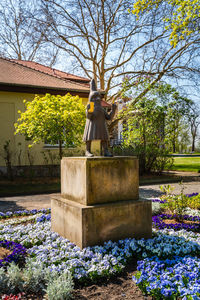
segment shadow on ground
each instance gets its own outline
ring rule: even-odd
[[[141,198],[152,198],[152,197],[154,198],[161,197],[164,193],[158,190],[157,186],[156,188],[156,185],[154,189],[152,185],[152,188],[148,188],[142,187],[139,188],[139,194]]]
[[[12,212],[20,210],[24,210],[24,207],[20,205],[19,205],[14,201],[0,201],[0,212],[5,212],[3,213],[10,211]]]

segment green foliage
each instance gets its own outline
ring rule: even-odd
[[[38,143],[42,141],[53,145],[58,143],[58,140],[60,145],[65,144],[66,147],[79,145],[81,142],[81,138],[83,133],[85,121],[85,108],[78,96],[71,96],[68,92],[68,94],[64,96],[46,94],[44,97],[36,95],[33,101],[28,101],[24,100],[26,108],[25,112],[19,111],[20,117],[15,125],[16,131],[15,133],[23,134],[27,139],[32,141],[32,145]],[[62,154],[60,150],[60,156]]]
[[[71,293],[73,288],[73,284],[71,274],[66,272],[58,276],[53,276],[49,282],[46,291],[49,300],[66,300],[71,298]]]
[[[200,3],[199,0],[141,0],[136,0],[133,7],[132,13],[137,15],[139,18],[139,15],[144,14],[145,10],[147,12],[164,4],[167,4],[171,8],[173,12],[170,16],[165,17],[163,21],[166,23],[166,29],[171,30],[170,41],[171,45],[175,47],[179,41],[186,38],[193,33],[199,32]]]
[[[162,210],[160,203],[156,202],[152,202],[152,215],[154,216],[162,213],[163,212],[163,208]]]
[[[60,275],[56,272],[45,269],[32,260],[29,260],[26,265],[24,269],[20,270],[20,269],[15,263],[11,263],[6,270],[0,267],[0,297],[5,293],[11,293],[15,294],[19,292],[23,292],[36,295],[47,293],[49,300],[58,299],[68,299],[71,297],[71,293],[73,289],[73,282],[72,277],[70,272],[65,272]]]
[[[5,268],[0,268],[0,295],[7,292],[8,291],[7,288],[8,278],[4,269]]]
[[[197,195],[192,197],[191,196],[188,200],[188,207],[190,207],[192,209],[196,209],[200,210],[200,194]]]
[[[45,283],[46,283],[43,272],[43,266],[41,265],[36,264],[36,265],[30,260],[26,266],[26,267],[23,272],[23,277],[24,283],[23,282],[24,290],[25,291],[29,293],[36,293],[36,294],[42,291],[45,287]]]
[[[161,91],[165,96],[169,94],[169,86],[161,83],[149,91],[146,95],[147,96],[142,98],[136,103],[132,104],[130,103],[125,111],[123,111],[124,126],[123,137],[123,147],[133,147],[135,154],[140,158],[140,169],[141,173],[145,172],[156,171],[160,172],[172,164],[172,159],[168,157],[169,151],[170,151],[168,146],[170,142],[165,130],[166,126],[166,114],[167,106],[162,98]],[[137,97],[141,90],[146,89],[151,81],[151,78],[147,77],[139,77],[137,81],[126,78],[123,84],[123,97],[128,98]]]
[[[21,271],[19,267],[13,262],[12,262],[7,269],[7,274],[8,280],[7,285],[9,293],[16,293],[23,290],[23,280]]]
[[[187,209],[188,205],[188,198],[185,194],[184,196],[184,187],[182,183],[180,183],[181,191],[182,192],[178,195],[171,194],[173,190],[170,185],[162,186],[160,186],[161,191],[165,193],[166,194],[161,197],[162,200],[166,200],[166,202],[161,205],[164,208],[170,211],[171,214],[178,220],[182,221],[183,219],[183,217]]]
[[[138,155],[140,159],[140,170],[145,172],[156,171],[160,172],[164,169],[170,169],[173,163],[173,159],[168,157],[169,153],[177,151],[186,147],[185,143],[186,139],[185,131],[188,126],[187,118],[188,114],[188,109],[192,102],[192,101],[180,95],[178,91],[170,85],[163,82],[160,82],[156,84],[142,97],[135,103],[134,99],[140,95],[142,90],[147,90],[152,81],[152,78],[148,76],[141,76],[136,79],[128,77],[125,78],[122,85],[122,96],[126,99],[130,99],[126,107],[126,109],[121,112],[121,116],[123,119],[123,125],[124,129],[123,134],[123,147],[129,148],[132,147],[136,155]],[[182,145],[181,140],[184,142],[184,146]]]

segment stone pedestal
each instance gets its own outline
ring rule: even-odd
[[[61,162],[61,193],[64,198],[86,205],[90,205],[128,200],[134,200],[138,199],[139,195],[138,159],[134,157],[111,157],[113,158],[95,157],[90,158],[84,157],[64,157]]]
[[[117,240],[131,237],[140,238],[146,238],[151,237],[152,230],[151,209],[151,201],[139,200],[139,183],[138,160],[134,157],[114,157],[110,158],[98,157],[86,158],[88,157],[64,157],[61,162],[61,195],[53,197],[51,201],[52,215],[52,230],[56,232],[82,248],[89,246],[97,245],[109,240],[117,241]]]

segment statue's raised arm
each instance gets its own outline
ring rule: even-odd
[[[116,105],[112,103],[112,109],[110,113],[108,114],[101,105],[101,96],[99,92],[97,91],[96,84],[94,79],[92,79],[90,84],[90,88],[89,101],[86,108],[86,123],[84,132],[83,141],[86,142],[86,151],[85,155],[92,158],[93,154],[91,152],[91,142],[94,140],[101,140],[101,144],[103,148],[104,153],[104,157],[105,156],[109,157],[113,155],[108,151],[108,146],[109,136],[107,127],[106,122],[106,120],[111,120],[114,116],[116,109]]]

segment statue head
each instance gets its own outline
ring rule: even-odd
[[[94,79],[92,79],[90,83],[90,91],[89,98],[89,102],[96,102],[94,101],[100,102],[101,100],[101,94],[97,91],[96,84]]]

